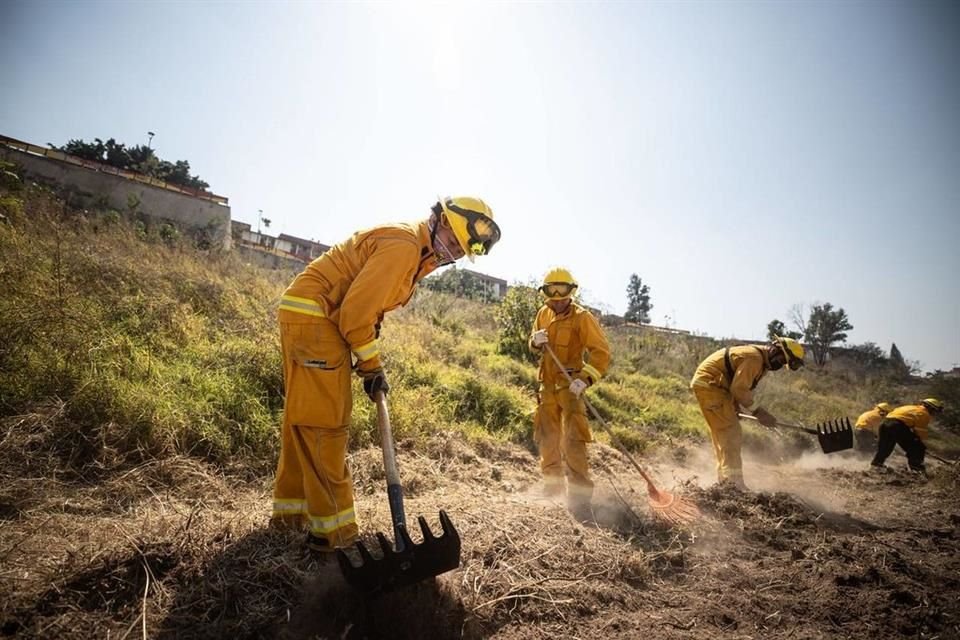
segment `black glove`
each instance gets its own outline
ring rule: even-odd
[[[775,427],[777,423],[776,417],[762,407],[759,407],[753,412],[753,416],[764,426],[769,427]]]
[[[379,368],[368,372],[363,372],[362,379],[363,389],[372,401],[375,401],[376,392],[381,391],[386,395],[390,389],[383,369]]]

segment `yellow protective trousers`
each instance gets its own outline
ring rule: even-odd
[[[693,390],[710,429],[712,442],[717,462],[718,481],[731,480],[739,485],[743,485],[743,478],[741,452],[742,442],[742,430],[732,396],[726,389],[694,385]]]
[[[353,482],[346,461],[348,430],[352,411],[351,362],[349,347],[334,324],[325,318],[280,311],[280,327],[285,389],[285,400],[280,453],[275,481],[272,526],[300,528],[306,526],[321,545],[326,544],[332,548],[350,545],[359,535],[354,511]]]
[[[569,391],[567,384],[542,386],[540,390],[540,400],[534,419],[534,440],[539,449],[541,467],[547,491],[559,494],[563,492],[564,476],[566,477],[568,498],[572,501],[589,502],[593,492],[593,482],[590,477],[586,445],[593,440],[586,416],[584,401]]]

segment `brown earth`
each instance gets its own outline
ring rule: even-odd
[[[461,569],[367,603],[346,588],[334,562],[305,553],[300,536],[267,531],[270,480],[237,470],[218,472],[188,457],[160,460],[132,468],[103,464],[72,473],[62,467],[63,457],[28,455],[42,424],[25,416],[6,425],[0,448],[0,635],[25,638],[533,638],[959,638],[960,634],[960,506],[957,469],[931,461],[929,480],[903,472],[904,458],[892,457],[887,474],[868,473],[865,461],[839,454],[791,456],[776,463],[747,460],[749,492],[712,484],[709,457],[702,450],[678,447],[673,457],[649,465],[659,482],[676,487],[698,503],[703,516],[687,528],[670,528],[651,519],[644,485],[615,450],[597,444],[592,451],[598,486],[594,522],[577,522],[562,505],[536,497],[538,476],[534,455],[519,446],[486,445],[473,449],[453,435],[437,437],[419,452],[402,442],[399,449],[410,517],[423,513],[437,530],[437,509],[446,508],[464,539]],[[378,449],[351,456],[364,531],[390,530]]]

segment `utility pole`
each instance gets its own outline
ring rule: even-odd
[[[148,140],[148,149],[151,149],[152,139],[154,137],[155,133],[151,131],[147,131],[149,137]]]

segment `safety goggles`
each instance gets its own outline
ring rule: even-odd
[[[548,298],[555,299],[569,297],[577,286],[577,285],[569,283],[546,283],[540,287],[540,291]]]
[[[455,204],[452,200],[448,199],[445,204],[447,209],[462,216],[467,222],[466,227],[468,238],[468,251],[475,255],[487,255],[495,244],[499,241],[501,233],[499,226],[489,217],[474,211],[462,208]]]

